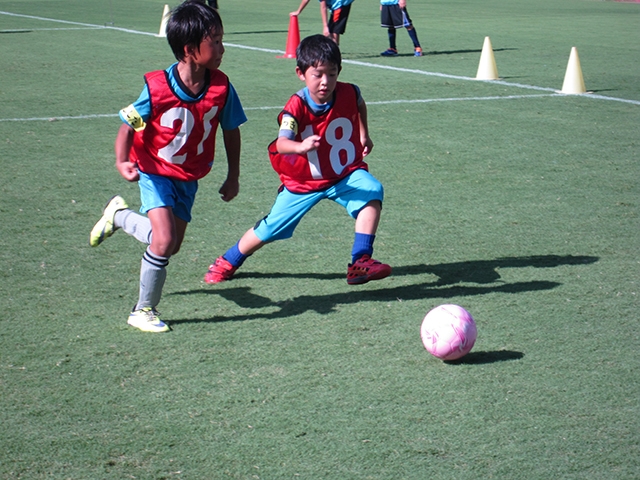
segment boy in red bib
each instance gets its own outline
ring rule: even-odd
[[[90,234],[90,245],[97,246],[119,229],[148,245],[141,263],[139,298],[128,319],[128,324],[146,332],[164,332],[170,329],[160,318],[156,308],[160,300],[170,257],[178,252],[183,241],[200,179],[210,171],[214,157],[216,132],[219,125],[222,129],[228,164],[228,176],[219,191],[223,201],[231,201],[239,191],[240,125],[246,121],[242,106],[227,76],[218,69],[224,53],[222,41],[223,27],[218,13],[211,7],[195,0],[183,3],[173,11],[167,25],[167,39],[178,62],[167,69],[146,74],[143,92],[136,102],[120,111],[122,122],[115,144],[116,168],[127,181],[137,181],[140,188],[142,205],[140,210],[146,217],[130,210],[122,197],[116,196],[111,199]]]
[[[232,247],[211,266],[205,277],[206,283],[217,283],[230,279],[246,258],[266,244],[277,240],[290,238],[301,219],[311,208],[323,199],[330,199],[344,207],[355,220],[355,236],[352,252],[352,262],[347,269],[347,282],[353,285],[384,278],[391,274],[391,267],[372,258],[373,246],[383,201],[383,186],[368,171],[364,158],[374,147],[368,132],[366,105],[356,85],[338,82],[341,65],[341,54],[337,44],[323,35],[315,35],[303,39],[298,48],[296,74],[307,86],[290,98],[278,118],[280,126],[278,138],[269,145],[269,155],[273,167],[280,177],[282,185],[270,213],[242,236],[238,243]]]

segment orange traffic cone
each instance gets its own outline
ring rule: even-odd
[[[291,15],[290,20],[286,49],[285,54],[276,58],[296,58],[296,51],[298,46],[300,42],[300,35],[299,31],[298,18],[296,15]]]

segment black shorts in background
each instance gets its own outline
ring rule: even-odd
[[[347,22],[350,11],[351,3],[338,9],[331,11],[330,17],[328,21],[328,28],[330,33],[340,35],[345,33],[346,27]]]
[[[412,22],[405,7],[401,8],[397,3],[393,5],[382,5],[381,12],[381,26],[385,28],[407,28],[412,27]]]

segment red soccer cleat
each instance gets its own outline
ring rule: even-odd
[[[373,259],[368,255],[364,255],[354,263],[348,265],[347,279],[347,283],[351,285],[362,284],[366,283],[372,280],[377,280],[382,279],[390,275],[392,271],[390,266]]]
[[[237,269],[237,267],[233,267],[222,255],[215,260],[214,264],[210,265],[208,272],[204,275],[204,281],[209,284],[213,284],[222,282],[228,280],[230,280]]]

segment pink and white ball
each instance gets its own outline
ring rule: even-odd
[[[426,350],[437,358],[447,361],[459,359],[471,351],[477,337],[477,330],[475,322],[471,315],[463,308],[457,305],[447,304],[436,307],[427,313],[423,320],[421,327],[421,339]]]

